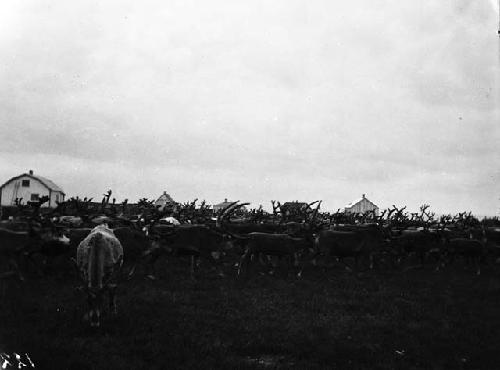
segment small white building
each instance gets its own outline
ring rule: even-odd
[[[370,211],[374,211],[375,212],[375,216],[378,216],[379,212],[379,207],[366,198],[365,194],[362,194],[362,198],[354,201],[350,203],[345,207],[344,212],[347,213],[363,214],[366,212]]]
[[[217,204],[214,204],[213,207],[213,212],[216,213],[221,210],[227,207],[234,202],[229,202],[227,198],[222,202]]]
[[[154,205],[158,207],[160,211],[164,211],[165,207],[170,208],[168,207],[172,208],[176,206],[176,203],[170,195],[165,191],[164,191],[162,195],[155,201]]]
[[[216,213],[226,208],[230,205],[234,203],[235,202],[229,201],[226,197],[223,202],[216,204],[212,206],[213,212]],[[248,209],[244,206],[240,207],[239,207],[237,212],[235,213],[246,212],[247,210]]]
[[[0,206],[12,206],[16,204],[16,199],[22,199],[21,204],[27,204],[28,201],[37,201],[44,196],[49,196],[49,201],[43,204],[42,207],[46,208],[47,207],[54,208],[57,206],[57,202],[64,202],[65,192],[60,187],[50,180],[44,177],[34,174],[31,169],[29,173],[25,173],[10,179],[0,187]]]

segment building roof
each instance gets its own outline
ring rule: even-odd
[[[233,201],[228,201],[227,198],[222,202],[217,204],[215,204],[211,207],[214,209],[219,209],[217,208],[223,209],[229,206],[230,205],[236,203]],[[246,207],[245,206],[241,206],[240,209],[246,209]]]
[[[164,191],[164,193],[154,202],[157,203],[175,203],[175,202],[171,196]]]
[[[54,191],[57,191],[63,193],[65,192],[56,184],[52,181],[44,177],[36,175],[31,175],[31,176],[36,178],[43,183],[49,188]]]
[[[223,202],[213,205],[214,209],[215,207],[220,208],[224,208],[234,203],[235,202],[228,201],[226,198]]]
[[[34,175],[32,170],[28,173],[26,173],[13,177],[0,186],[0,188],[2,188],[9,183],[13,181],[22,177],[29,177],[40,182],[50,190],[57,192],[62,192],[60,193],[65,194],[63,190],[57,185],[52,181],[44,177],[38,175]]]
[[[365,200],[373,206],[378,208],[379,207],[372,202],[366,198],[365,194],[363,194],[362,197],[356,200],[355,200],[347,205],[346,206],[345,208],[349,208],[352,207],[357,204],[364,200]]]

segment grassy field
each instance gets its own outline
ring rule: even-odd
[[[1,306],[0,319],[0,351],[4,353],[27,353],[38,369],[164,369],[168,368],[231,369],[272,368],[335,369],[356,368],[365,369],[500,369],[500,270],[492,265],[479,277],[459,264],[436,274],[431,269],[400,271],[370,271],[351,273],[338,266],[325,272],[320,269],[306,270],[300,281],[279,271],[273,276],[256,272],[245,282],[237,282],[230,267],[224,279],[207,267],[201,269],[195,282],[188,277],[188,261],[175,260],[158,264],[160,280],[151,281],[138,274],[119,289],[118,316],[104,315],[100,330],[92,330],[82,321],[85,305],[85,298],[73,288],[78,284],[74,277],[29,278],[26,282],[11,285]]]

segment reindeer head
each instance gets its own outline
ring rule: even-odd
[[[85,316],[89,321],[91,327],[100,327],[101,308],[102,310],[104,292],[102,288],[87,288],[86,292],[87,294],[88,311]]]

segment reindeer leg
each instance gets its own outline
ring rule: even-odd
[[[278,267],[280,264],[281,257],[279,256],[273,256],[269,257],[268,255],[268,258],[271,258],[271,263],[272,269],[269,273],[270,275],[274,275],[275,271]]]
[[[343,257],[335,257],[336,261],[342,265],[343,265],[346,270],[350,272],[352,272],[353,269],[345,262]],[[354,256],[354,263],[356,267],[358,263],[358,257],[356,256]]]
[[[261,266],[268,266],[269,262],[267,255],[266,257],[267,261],[264,261],[264,255],[261,253],[258,254],[258,259]]]
[[[194,277],[195,269],[195,259],[196,259],[194,255],[192,255],[191,258],[190,275],[191,279],[194,280],[195,280],[195,275]]]
[[[114,315],[118,314],[117,313],[116,296],[116,288],[117,288],[116,284],[110,284],[108,288],[109,302],[110,312]]]
[[[155,267],[156,263],[160,256],[160,254],[158,253],[154,253],[150,255],[148,266],[149,264],[149,272],[150,272],[147,276],[149,279],[154,280],[156,279],[156,272]]]
[[[289,256],[277,256],[276,259],[277,259],[277,263],[276,268],[278,268],[282,267],[281,270],[286,274],[285,277],[286,278],[288,277],[290,269],[290,260]],[[281,262],[284,258],[284,264]]]
[[[39,266],[36,262],[33,256],[33,253],[23,253],[22,264],[25,269],[25,271],[28,271],[28,265],[30,270],[33,266],[33,268],[38,276],[42,277],[45,275],[42,267]]]
[[[311,260],[311,264],[316,267],[317,265],[317,258],[316,256]]]
[[[354,269],[357,270],[358,270],[359,264],[359,256],[356,254],[354,257]],[[353,270],[353,269],[348,266],[349,265],[342,260],[344,259],[339,259],[340,262],[344,264],[345,268],[350,272],[354,271]]]
[[[2,300],[5,300],[7,287],[7,284],[5,279],[1,278],[0,281],[0,295],[2,298]]]
[[[296,275],[299,280],[302,276],[303,268],[303,263],[300,262],[299,257],[297,253],[294,253],[293,256],[294,263],[294,267],[297,267],[298,271]]]
[[[251,255],[249,250],[246,250],[244,254],[242,255],[238,268],[238,276],[245,274],[248,270],[248,268],[250,260]]]
[[[288,256],[289,264],[289,271],[290,269],[295,277],[295,268],[297,267],[296,262],[296,258],[295,254],[292,254]]]
[[[240,259],[240,261],[238,265],[238,269],[237,274],[238,278],[241,274],[243,269],[242,266],[245,262],[246,255],[244,254]]]
[[[439,262],[438,260],[439,266],[439,270],[440,270],[445,268],[448,261],[449,257],[448,251],[443,251],[440,253]]]
[[[226,276],[223,271],[222,271],[218,262],[210,252],[207,257],[211,263],[213,268],[219,277],[224,277]]]
[[[456,254],[455,253],[451,253],[448,258],[447,261],[447,265],[451,265],[455,263]]]
[[[19,266],[16,261],[17,260],[12,259],[10,260],[10,264],[14,269],[20,281],[24,281],[25,280],[24,277],[21,272]]]
[[[286,256],[279,256],[278,258],[278,262],[279,262],[283,259],[285,260],[286,278],[288,278],[290,271],[292,267],[292,256],[288,255],[284,255]]]
[[[443,266],[441,265],[442,261],[441,255],[438,260],[434,271],[437,272],[439,272],[441,267],[444,267],[444,264]]]
[[[418,253],[418,257],[420,261],[420,265],[423,269],[424,265],[425,257],[425,252],[423,251],[419,251]]]

